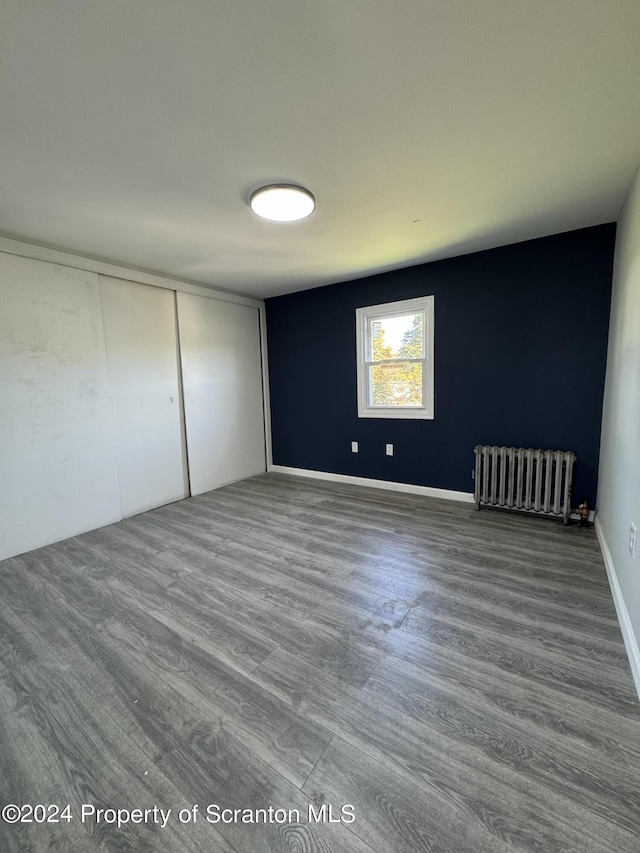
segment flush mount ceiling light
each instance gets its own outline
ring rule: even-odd
[[[290,222],[303,219],[311,215],[315,208],[315,198],[308,190],[298,186],[280,184],[282,185],[269,185],[256,190],[250,197],[250,207],[254,213],[264,219],[279,222]]]

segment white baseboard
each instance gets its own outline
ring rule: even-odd
[[[403,483],[392,481],[387,481],[306,469],[295,468],[277,465],[270,465],[269,471],[303,477],[319,479],[327,481],[362,486],[437,498],[470,503],[474,503],[474,497],[472,493],[463,492]]]
[[[612,557],[601,526],[600,520],[596,517],[595,528],[602,553],[612,595],[616,610],[638,697],[640,698],[640,649],[632,627],[626,605],[621,591]]]

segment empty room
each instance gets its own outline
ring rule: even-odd
[[[640,4],[635,0],[445,0],[344,0],[185,0],[4,0],[0,19],[0,852],[25,853],[636,853],[640,848],[640,119]]]

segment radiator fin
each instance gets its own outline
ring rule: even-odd
[[[576,456],[573,452],[485,445],[478,445],[475,449],[476,458],[475,477],[475,499],[478,510],[481,505],[506,507],[562,517],[567,525],[571,509],[571,486]]]

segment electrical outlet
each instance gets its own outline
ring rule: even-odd
[[[352,441],[351,444],[351,450],[354,454],[359,452],[359,446],[357,441]]]
[[[393,444],[386,444],[385,448],[386,447],[385,451],[387,456],[393,456],[394,452]]]
[[[629,540],[629,550],[632,557],[635,557],[636,552],[637,536],[637,528],[635,524],[631,523],[630,527]]]

